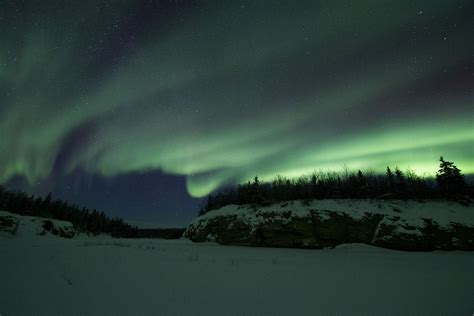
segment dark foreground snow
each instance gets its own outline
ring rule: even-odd
[[[89,315],[134,315],[138,314],[161,315],[312,315],[334,313],[349,315],[365,314],[382,315],[400,314],[407,315],[471,315],[474,311],[474,252],[437,252],[415,253],[388,250],[370,246],[353,244],[343,245],[335,249],[311,250],[234,247],[212,244],[194,244],[187,240],[166,241],[162,240],[135,240],[80,237],[65,239],[48,235],[41,237],[19,231],[15,237],[0,237],[0,314],[5,315],[56,315],[60,314]]]

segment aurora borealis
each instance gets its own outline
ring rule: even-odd
[[[472,39],[474,2],[467,1],[230,1],[113,1],[0,1],[0,183],[8,183],[12,178],[23,177],[33,191],[47,184],[47,189],[60,190],[79,172],[82,177],[95,176],[112,181],[142,175],[152,187],[151,174],[161,183],[176,176],[176,192],[201,197],[222,186],[247,181],[256,175],[269,180],[278,174],[293,177],[317,170],[368,169],[382,171],[388,165],[430,174],[436,171],[440,154],[453,161],[466,173],[474,173],[474,43]],[[157,213],[161,206],[152,204]]]

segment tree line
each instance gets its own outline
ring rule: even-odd
[[[440,166],[435,178],[419,176],[410,170],[403,172],[397,167],[393,168],[387,167],[385,174],[377,174],[373,172],[350,172],[346,169],[343,173],[331,172],[315,172],[309,175],[302,176],[297,179],[289,179],[279,176],[270,182],[261,182],[257,176],[252,181],[233,187],[226,188],[208,196],[206,201],[200,207],[199,216],[211,211],[232,204],[240,205],[249,204],[267,205],[288,200],[341,199],[445,199],[468,203],[473,196],[473,187],[467,184],[461,170],[456,167],[453,162],[447,161],[440,156]]]
[[[100,212],[95,209],[91,210],[87,208],[68,203],[59,199],[53,200],[51,192],[45,198],[29,195],[21,191],[10,191],[0,186],[0,209],[21,215],[35,216],[67,221],[71,222],[77,231],[94,234],[95,235],[103,233],[112,235],[114,237],[133,237],[137,236],[138,228],[130,225],[120,218],[106,216],[104,212]]]

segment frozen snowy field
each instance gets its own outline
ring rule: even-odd
[[[440,252],[412,253],[388,250],[364,245],[344,245],[335,249],[311,250],[231,247],[209,244],[194,244],[186,240],[136,240],[82,237],[69,240],[52,236],[36,237],[26,235],[10,238],[0,237],[0,315],[122,315],[303,315],[334,314],[353,315],[362,314],[385,315],[472,315],[474,311],[474,252]]]

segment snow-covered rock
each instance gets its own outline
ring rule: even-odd
[[[17,217],[12,214],[5,212],[0,212],[0,234],[3,236],[11,236],[15,235],[18,228],[19,221]]]
[[[247,205],[243,206],[231,205],[210,212],[194,220],[185,232],[185,236],[196,242],[208,241],[210,235],[214,241],[223,244],[280,247],[313,248],[333,247],[346,243],[362,243],[394,249],[415,251],[436,250],[474,250],[474,206],[465,206],[454,202],[442,201],[358,200],[315,200],[310,202],[306,201],[293,201],[264,206]]]
[[[75,236],[75,230],[73,226],[70,222],[45,218],[30,216],[24,216],[3,211],[0,211],[0,232],[3,236],[12,237],[14,236],[19,237],[24,237],[52,235],[67,238],[71,238]]]

